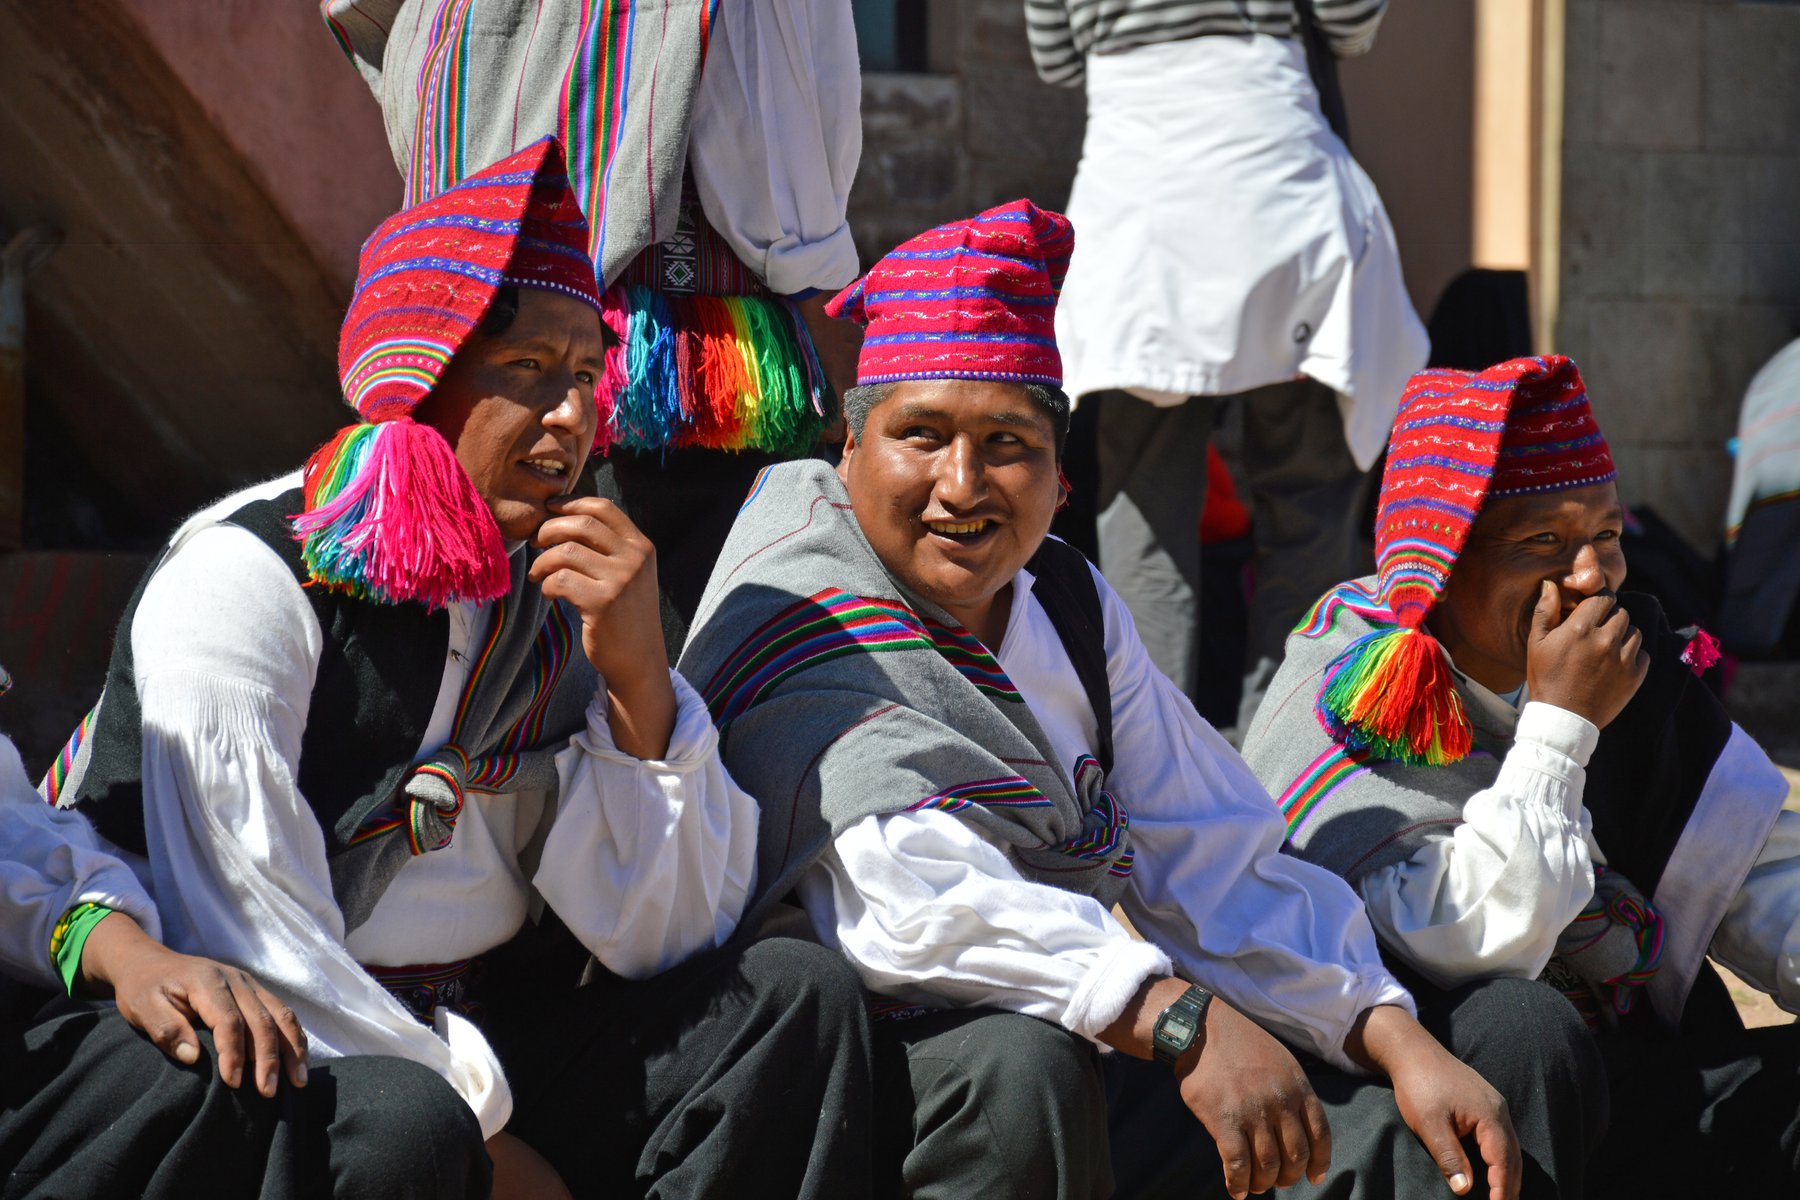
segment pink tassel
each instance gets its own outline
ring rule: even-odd
[[[1681,661],[1689,666],[1695,675],[1701,675],[1718,662],[1722,656],[1718,640],[1705,630],[1695,626],[1693,635],[1680,655]]]
[[[416,601],[435,609],[453,602],[493,600],[509,591],[510,569],[504,543],[492,514],[439,431],[403,418],[381,424],[349,426],[313,455],[303,472],[307,509],[294,519],[295,531],[304,540],[303,556],[315,584],[385,603]]]

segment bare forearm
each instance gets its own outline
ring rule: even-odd
[[[676,696],[666,669],[631,680],[608,684],[608,720],[614,744],[620,752],[644,760],[656,760],[666,756],[675,727],[677,712]]]
[[[1100,1033],[1099,1040],[1116,1050],[1134,1057],[1147,1060],[1153,1057],[1153,1033],[1156,1019],[1185,992],[1189,985],[1185,980],[1173,977],[1147,978],[1118,1017]]]

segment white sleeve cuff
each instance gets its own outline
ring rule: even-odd
[[[1577,767],[1586,768],[1597,743],[1599,730],[1593,723],[1575,713],[1541,701],[1530,701],[1523,708],[1515,731],[1515,741],[1529,741],[1571,759]]]
[[[1105,947],[1085,977],[1079,984],[1065,1011],[1062,1022],[1071,1032],[1093,1041],[1118,1018],[1132,998],[1147,979],[1172,975],[1173,966],[1169,956],[1156,945],[1124,936]]]
[[[812,289],[835,291],[854,281],[859,272],[859,258],[847,221],[825,238],[803,242],[796,238],[786,238],[770,247],[764,260],[764,278],[770,290],[780,295],[790,295]]]
[[[586,752],[604,760],[641,766],[660,773],[686,773],[704,766],[716,756],[717,733],[701,697],[679,673],[671,669],[670,674],[677,703],[677,713],[668,748],[662,759],[640,760],[618,749],[611,733],[608,697],[604,681],[600,681],[588,708],[586,731],[573,739]]]

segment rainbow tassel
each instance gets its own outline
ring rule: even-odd
[[[508,558],[495,520],[442,434],[430,427],[404,419],[346,427],[315,453],[303,469],[306,509],[294,519],[294,529],[303,542],[302,555],[315,585],[384,603],[416,601],[436,609],[458,601],[489,601],[507,593],[511,579]]]
[[[1439,643],[1421,629],[1397,626],[1375,630],[1358,638],[1330,663],[1316,701],[1319,718],[1332,738],[1351,751],[1366,751],[1369,756],[1414,765],[1443,765],[1463,759],[1472,747],[1472,729],[1457,692],[1448,661]]]
[[[816,443],[828,419],[824,377],[810,339],[791,304],[767,297],[670,295],[639,286],[615,286],[606,294],[608,326],[620,335],[620,346],[609,357],[602,392],[610,404],[599,443],[641,451],[693,446],[718,450],[758,449],[788,455],[805,453]]]

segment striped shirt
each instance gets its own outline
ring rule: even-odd
[[[1073,87],[1084,80],[1086,55],[1116,53],[1149,44],[1216,34],[1262,34],[1293,38],[1299,31],[1296,0],[1024,0],[1031,52],[1040,77],[1049,83]],[[1388,0],[1314,0],[1313,6],[1324,35],[1339,58],[1357,55],[1370,49]]]

